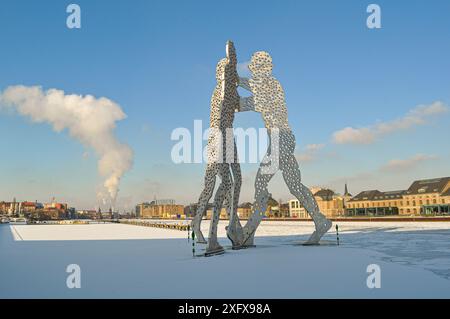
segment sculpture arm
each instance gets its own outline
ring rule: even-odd
[[[249,79],[247,78],[239,77],[239,86],[249,91],[251,91],[251,88],[249,83]]]
[[[249,111],[255,111],[255,107],[253,97],[241,97],[240,100],[240,112]]]

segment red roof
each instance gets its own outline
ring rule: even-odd
[[[36,206],[36,203],[32,202],[24,202],[23,201],[22,206],[29,206],[33,207]]]

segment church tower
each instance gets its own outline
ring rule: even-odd
[[[347,203],[352,197],[352,196],[348,191],[347,183],[345,183],[344,196],[343,194],[344,204],[344,209],[346,208],[347,204]]]

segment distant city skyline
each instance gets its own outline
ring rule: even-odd
[[[125,171],[120,181],[117,203],[118,211],[133,209],[135,204],[157,198],[172,198],[184,205],[196,202],[203,183],[204,164],[173,164],[170,155],[175,142],[170,139],[171,132],[180,126],[193,130],[194,120],[202,120],[204,128],[209,122],[209,102],[215,83],[215,65],[224,55],[225,40],[232,39],[236,47],[241,75],[246,74],[246,66],[253,52],[263,50],[270,52],[274,60],[274,73],[285,89],[290,122],[297,139],[297,154],[305,185],[326,187],[343,194],[346,181],[353,196],[363,190],[378,189],[382,191],[405,189],[414,180],[449,176],[450,150],[448,146],[450,107],[450,44],[448,40],[450,3],[446,1],[401,4],[387,1],[377,1],[382,11],[382,29],[370,30],[365,26],[367,2],[294,1],[272,2],[262,5],[257,1],[235,2],[234,25],[229,23],[231,13],[221,14],[222,3],[203,1],[189,2],[171,1],[157,2],[135,1],[131,7],[127,1],[77,1],[82,10],[82,29],[72,30],[66,28],[66,4],[53,1],[39,3],[5,0],[0,11],[0,35],[5,48],[0,58],[0,96],[8,87],[20,85],[62,90],[65,94],[92,95],[97,99],[104,97],[115,103],[124,112],[110,122],[114,138],[130,147],[134,157],[119,167]],[[48,123],[37,123],[13,109],[0,106],[0,200],[8,200],[49,202],[54,196],[58,202],[72,203],[78,209],[91,209],[99,205],[109,207],[111,203],[102,203],[97,196],[106,179],[98,173],[98,152],[90,145],[84,146],[71,135],[70,125],[58,133]],[[253,184],[258,164],[243,164],[243,184],[240,202],[253,202]],[[264,127],[259,114],[237,114],[234,127]],[[271,183],[272,197],[288,202],[292,197],[278,174]]]

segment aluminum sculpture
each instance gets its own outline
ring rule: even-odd
[[[207,205],[213,193],[217,175],[222,180],[215,194],[213,212],[211,218],[209,234],[206,251],[206,255],[222,253],[225,249],[217,242],[217,228],[220,212],[224,203],[229,217],[229,224],[227,228],[227,234],[235,247],[239,246],[243,236],[238,232],[243,229],[237,216],[237,212],[241,183],[241,174],[240,165],[237,159],[236,147],[233,136],[229,134],[233,129],[234,115],[239,107],[240,100],[237,90],[239,79],[236,69],[237,65],[237,60],[234,46],[232,42],[228,40],[226,48],[227,57],[219,61],[216,70],[216,77],[217,83],[211,99],[210,130],[207,148],[208,152],[207,165],[204,182],[204,188],[200,196],[196,214],[192,223],[192,227],[199,243],[206,243],[200,228],[201,221],[206,212]],[[233,145],[233,150],[227,152],[227,145]],[[232,154],[232,160],[226,157]]]
[[[268,189],[268,184],[278,169],[282,171],[283,177],[292,195],[296,197],[312,218],[316,229],[305,244],[318,244],[321,237],[330,229],[332,224],[320,211],[316,201],[309,189],[301,183],[301,176],[300,169],[294,154],[295,148],[295,137],[288,122],[287,110],[283,88],[277,79],[272,76],[272,57],[266,52],[261,51],[253,54],[249,68],[252,76],[250,79],[240,78],[239,85],[253,94],[249,97],[241,98],[240,103],[240,111],[255,111],[261,113],[269,136],[269,147],[257,173],[255,184],[255,196],[254,211],[244,228],[244,238],[242,245],[251,247],[254,243],[254,236],[267,208],[267,203],[270,196]],[[273,157],[272,150],[277,153]]]
[[[266,52],[257,52],[253,54],[249,67],[252,78],[239,78],[237,71],[237,59],[233,43],[228,40],[226,48],[227,57],[218,62],[216,73],[217,84],[211,99],[210,132],[208,138],[208,161],[205,174],[204,187],[199,199],[197,211],[192,223],[192,228],[199,243],[208,243],[205,255],[222,253],[224,249],[217,241],[217,229],[221,208],[225,206],[229,219],[227,235],[236,249],[254,245],[254,235],[266,211],[269,198],[268,184],[277,171],[281,170],[284,179],[292,195],[296,197],[313,219],[316,229],[305,244],[318,244],[322,236],[330,229],[332,224],[321,212],[310,190],[301,183],[301,173],[294,154],[295,146],[295,137],[289,125],[283,87],[272,75],[272,57]],[[234,112],[255,111],[261,113],[269,136],[269,147],[257,173],[255,184],[255,200],[252,214],[244,227],[241,226],[237,213],[241,184],[241,172],[233,132]],[[213,212],[211,218],[208,241],[206,241],[200,229],[201,221],[205,214],[210,198],[212,197],[217,176],[221,181],[214,198]],[[239,97],[237,90],[239,85],[253,94],[249,97]]]

